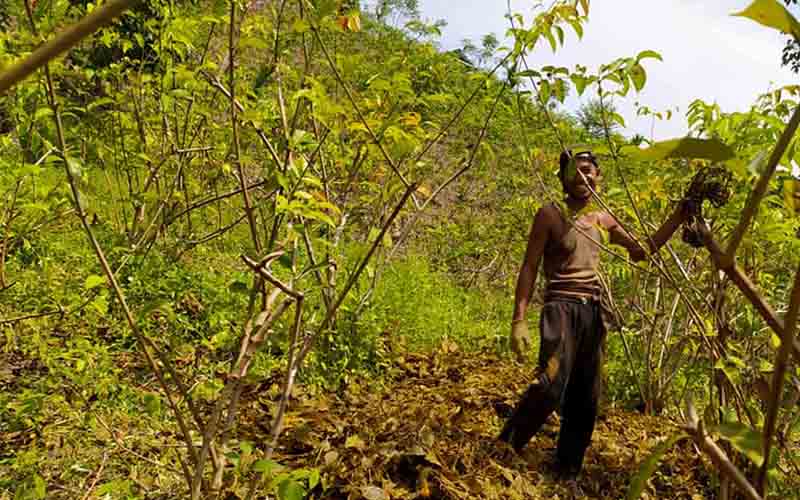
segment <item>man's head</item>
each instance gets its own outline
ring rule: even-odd
[[[588,147],[573,147],[566,151],[562,152],[559,161],[559,176],[565,193],[571,197],[578,200],[588,200],[592,195],[592,190],[596,191],[599,182],[601,178],[601,174],[596,157]]]

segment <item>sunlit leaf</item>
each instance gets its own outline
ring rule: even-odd
[[[315,468],[309,472],[308,479],[308,486],[311,491],[320,483],[321,475],[319,469]]]
[[[105,279],[103,276],[95,275],[91,275],[87,277],[84,283],[84,287],[87,291],[95,288],[105,283]]]
[[[726,422],[719,425],[716,429],[722,438],[731,443],[733,447],[746,456],[758,467],[762,465],[764,460],[763,455],[763,441],[762,434],[741,423],[737,422]]]
[[[637,63],[644,59],[649,58],[656,59],[660,61],[664,61],[662,57],[658,52],[651,50],[644,50],[637,55],[636,60]]]
[[[624,118],[618,113],[613,113],[609,114],[608,117],[611,122],[616,123],[622,127],[626,127],[626,124]]]
[[[744,10],[731,15],[749,18],[763,25],[793,36],[800,39],[800,24],[794,16],[786,9],[782,3],[775,0],[756,0]]]
[[[544,80],[539,84],[539,98],[541,102],[545,103],[549,101],[551,97],[552,93],[551,85],[548,81]]]
[[[544,30],[543,34],[548,41],[550,45],[553,52],[555,53],[557,50],[557,43],[555,38],[551,31],[547,30]]]
[[[633,477],[626,498],[629,500],[634,500],[639,499],[645,488],[647,481],[655,471],[663,455],[678,442],[687,437],[685,434],[678,434],[658,444],[648,457],[642,462],[637,473]]]
[[[659,160],[681,158],[706,159],[713,161],[724,161],[733,158],[735,155],[733,149],[716,139],[701,139],[686,137],[679,139],[675,139],[656,143],[646,149],[635,151],[635,156],[644,160]]]
[[[538,71],[530,69],[529,69],[516,73],[516,77],[517,76],[521,78],[530,77],[540,77],[541,75]]]
[[[290,479],[288,479],[279,483],[278,488],[277,496],[279,500],[303,500],[307,494],[305,487],[300,482]]]
[[[588,83],[588,80],[582,76],[573,74],[570,78],[574,85],[579,96],[582,95]]]
[[[263,459],[255,462],[252,467],[252,471],[263,473],[270,475],[274,473],[284,469],[284,467],[275,461],[270,459]]]
[[[634,85],[637,91],[641,91],[644,87],[646,82],[647,77],[646,72],[643,66],[637,63],[632,66],[629,74]]]

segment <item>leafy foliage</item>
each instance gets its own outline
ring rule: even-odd
[[[640,238],[669,213],[693,172],[719,161],[733,172],[734,195],[726,207],[703,213],[721,240],[732,231],[768,156],[798,103],[798,87],[783,87],[763,96],[746,112],[731,113],[698,99],[687,112],[692,136],[641,149],[621,134],[626,122],[613,105],[646,87],[649,67],[662,57],[650,49],[589,68],[531,67],[524,55],[535,50],[558,51],[570,30],[582,37],[590,2],[558,1],[528,18],[510,12],[512,47],[504,50],[492,34],[458,52],[441,52],[436,45],[443,24],[421,20],[417,1],[379,1],[369,10],[351,2],[256,2],[246,8],[223,2],[150,2],[83,42],[74,53],[48,64],[53,79],[38,75],[0,100],[0,346],[0,489],[19,498],[42,498],[92,485],[88,494],[127,497],[200,497],[199,489],[241,496],[250,488],[285,499],[342,492],[336,479],[380,466],[388,481],[399,467],[364,429],[409,417],[386,435],[414,441],[394,450],[419,470],[408,493],[475,491],[475,484],[453,482],[443,463],[492,468],[483,488],[530,488],[533,479],[493,460],[474,438],[498,430],[488,407],[523,387],[527,370],[503,361],[512,289],[533,212],[560,196],[554,165],[567,139],[588,142],[602,154],[607,180],[603,201]],[[616,298],[616,330],[608,345],[609,403],[672,416],[689,391],[704,396],[706,424],[731,445],[732,458],[742,467],[760,463],[758,430],[765,420],[775,340],[754,308],[741,306],[734,287],[695,249],[673,244],[668,256],[637,269],[609,255],[602,271]],[[791,168],[800,152],[792,139],[742,246],[739,265],[776,309],[785,308],[798,241],[797,192]],[[0,13],[0,66],[21,58],[41,41],[31,33],[19,1]],[[784,446],[768,464],[781,489],[792,490],[789,468],[797,443],[797,389],[786,389],[778,427]],[[43,34],[57,31],[96,6],[83,2],[33,2],[33,22]],[[781,31],[794,32],[794,21],[774,2],[757,1],[742,14]],[[326,390],[361,412],[363,429],[322,419]],[[614,441],[647,444],[648,428],[631,439],[617,420],[605,436],[608,455],[635,463]],[[659,448],[636,476],[631,492],[641,493],[650,482],[675,480],[658,472]],[[562,107],[568,95],[597,91],[598,99],[576,117]],[[390,416],[363,393],[392,379]],[[389,492],[360,478],[347,493],[382,499]],[[434,431],[449,437],[453,449],[435,449]],[[620,495],[632,469],[609,479]],[[467,418],[457,428],[435,415]],[[705,489],[705,477],[683,489]],[[317,457],[315,462],[296,460],[299,453]],[[458,456],[454,442],[469,452]]]

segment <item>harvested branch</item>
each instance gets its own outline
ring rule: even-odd
[[[113,0],[96,9],[80,21],[71,26],[51,40],[47,42],[24,59],[0,74],[0,94],[4,93],[17,83],[24,79],[56,57],[76,45],[79,41],[93,33],[136,4],[139,0]]]

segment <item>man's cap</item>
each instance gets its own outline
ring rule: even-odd
[[[571,159],[587,159],[597,166],[598,166],[598,162],[597,158],[594,154],[592,148],[587,145],[579,144],[577,145],[569,146],[566,150],[561,153],[559,160],[560,168],[562,169],[566,168]]]

